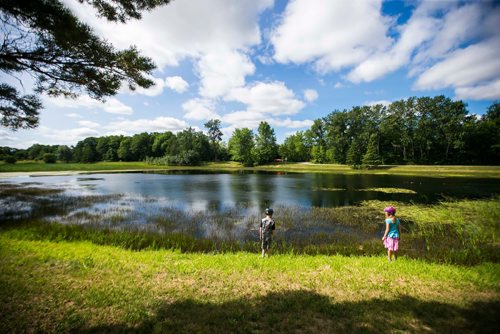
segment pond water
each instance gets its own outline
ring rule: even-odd
[[[235,208],[243,208],[260,211],[267,206],[306,207],[333,207],[354,205],[366,200],[375,200],[422,203],[435,203],[443,199],[482,198],[490,197],[500,193],[500,180],[492,179],[409,177],[403,176],[373,175],[304,174],[250,173],[202,173],[173,172],[169,173],[119,173],[55,176],[31,177],[27,176],[4,179],[0,182],[27,186],[61,188],[69,195],[102,195],[123,194],[131,198],[139,198],[159,201],[163,204],[185,211],[223,211]]]
[[[175,240],[180,235],[191,237],[201,243],[184,245],[175,243],[175,247],[190,249],[198,247],[206,252],[223,248],[253,250],[258,243],[259,223],[265,207],[273,207],[278,227],[275,236],[281,248],[295,251],[352,254],[378,254],[382,248],[379,242],[384,228],[382,212],[366,207],[355,208],[354,212],[342,208],[370,200],[432,204],[443,200],[487,198],[500,194],[500,180],[490,179],[411,177],[395,176],[273,173],[198,173],[176,172],[172,173],[118,173],[31,177],[13,177],[0,180],[0,221],[29,220],[83,226],[90,228],[129,231],[143,231],[168,235]],[[405,251],[416,256],[426,255],[426,239],[417,235],[406,239]],[[448,245],[462,245],[461,241],[450,234]],[[403,222],[407,231],[412,222]],[[169,237],[161,240],[168,243]]]

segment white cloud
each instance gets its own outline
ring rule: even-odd
[[[315,101],[319,96],[316,90],[312,89],[307,89],[305,90],[304,91],[304,97],[306,101],[311,102]]]
[[[282,119],[278,118],[271,118],[262,113],[246,111],[237,111],[223,116],[223,122],[231,124],[231,126],[227,127],[225,133],[228,132],[234,131],[235,128],[244,128],[257,129],[261,122],[264,121],[268,123],[272,126],[278,127],[293,128],[299,128],[310,127],[314,122],[310,120],[293,120],[289,118]]]
[[[132,94],[130,95],[139,94],[149,96],[157,96],[161,95],[166,87],[170,88],[178,93],[183,93],[189,88],[189,84],[182,77],[178,76],[174,76],[170,77],[166,77],[164,81],[162,78],[149,77],[154,83],[154,85],[148,88],[137,87],[135,90],[131,90],[128,86],[123,86],[120,92],[123,93]]]
[[[355,67],[347,76],[347,79],[355,83],[366,81],[372,81],[379,78],[388,73],[396,70],[409,63],[413,51],[417,47],[429,39],[434,35],[436,27],[436,20],[428,17],[413,17],[407,24],[400,28],[401,32],[401,36],[397,43],[390,49],[386,50],[381,50]]]
[[[60,145],[64,144],[69,145],[74,145],[79,141],[84,139],[88,137],[95,137],[101,134],[96,130],[91,128],[85,127],[69,129],[59,129],[55,130],[46,126],[41,126],[36,129],[38,139],[38,143],[43,143],[47,145]]]
[[[234,87],[240,87],[244,85],[246,76],[254,73],[255,67],[248,57],[240,52],[227,50],[221,50],[204,55],[196,66],[200,81],[200,88],[199,92],[201,96],[213,98],[225,95]]]
[[[268,117],[263,113],[252,111],[235,111],[237,112],[230,113],[223,116],[222,119],[223,122],[231,124],[235,128],[257,128],[261,121],[269,121]]]
[[[165,85],[169,88],[177,92],[178,93],[182,93],[186,91],[189,87],[189,84],[182,77],[178,76],[173,76],[171,77],[167,77],[165,80]]]
[[[287,119],[272,119],[268,122],[272,125],[281,127],[292,128],[302,128],[309,127],[313,124],[313,120],[292,120],[289,118],[285,118]]]
[[[78,124],[83,127],[90,128],[97,128],[101,125],[95,122],[83,120],[81,121],[79,121]]]
[[[498,26],[500,19],[500,8],[489,1],[466,2],[450,1],[419,1],[406,24],[398,26],[396,18],[383,17],[381,13],[381,1],[332,1],[324,0],[312,2],[305,0],[294,0],[289,2],[281,20],[271,34],[271,41],[275,49],[274,58],[277,62],[298,64],[311,63],[321,74],[346,68],[350,70],[344,78],[354,83],[369,82],[402,68],[406,68],[410,77],[417,77],[413,88],[420,90],[454,88],[457,96],[486,97],[496,97],[496,79],[500,77],[500,59],[497,54],[500,49]],[[337,83],[334,88],[341,88],[343,84]]]
[[[182,130],[188,127],[190,125],[185,122],[181,120],[169,117],[159,117],[152,119],[123,120],[121,121],[113,122],[106,126],[103,127],[110,131],[119,131],[124,134],[134,134],[142,132],[161,132],[170,131],[174,132]]]
[[[456,98],[459,99],[485,100],[500,100],[500,80],[496,80],[487,84],[474,86],[470,87],[460,87],[455,89]]]
[[[480,82],[495,79],[500,77],[500,57],[497,56],[500,49],[500,38],[495,38],[468,47],[464,49],[460,49],[450,54],[448,58],[436,64],[424,72],[417,80],[414,87],[417,89],[438,89],[448,87],[460,87],[473,85]]]
[[[45,96],[43,97],[45,101],[55,106],[62,108],[79,108],[96,109],[100,109],[108,113],[125,115],[129,115],[133,113],[133,109],[119,101],[118,99],[114,98],[108,98],[104,103],[100,101],[93,99],[87,95],[83,95],[73,99],[69,98],[65,98],[61,96],[57,97],[51,97]]]
[[[283,82],[276,81],[268,83],[260,82],[256,82],[249,86],[240,88],[233,89],[225,98],[225,100],[239,102],[247,105],[247,111],[256,113],[269,114],[273,116],[284,115],[293,115],[298,113],[305,105],[304,103],[296,98],[294,92],[287,88]]]
[[[418,73],[422,67],[426,66],[428,62],[434,59],[440,59],[444,57],[451,51],[459,47],[461,43],[480,34],[481,21],[484,16],[483,10],[480,3],[473,3],[458,7],[452,7],[448,13],[440,19],[435,19],[436,25],[434,32],[433,38],[428,45],[424,45],[415,56],[410,74]],[[429,15],[428,12],[423,15]]]
[[[143,14],[142,20],[131,20],[124,24],[115,24],[96,18],[94,10],[90,6],[67,0],[65,4],[74,11],[78,17],[89,23],[97,32],[119,48],[127,48],[133,43],[146,55],[152,58],[160,69],[170,66],[178,66],[183,59],[190,58],[196,62],[197,73],[201,78],[200,93],[207,98],[221,96],[231,88],[244,85],[245,76],[254,72],[254,66],[245,54],[251,47],[260,43],[261,39],[258,17],[261,12],[273,6],[273,0],[247,0],[243,1],[221,0],[203,1],[193,0],[173,1],[169,4]]]
[[[107,100],[102,108],[103,111],[114,114],[126,115],[130,115],[133,113],[133,109],[130,107],[124,104],[115,98],[111,98]]]
[[[246,109],[233,112],[223,115],[221,119],[223,122],[229,124],[223,132],[231,136],[230,131],[234,131],[235,128],[245,128],[256,129],[262,121],[266,121],[271,125],[280,127],[295,128],[304,127],[310,125],[310,121],[294,121],[289,118],[281,119],[280,116],[297,114],[300,110],[304,108],[305,103],[297,99],[293,91],[287,88],[283,82],[254,82],[253,84],[244,87],[232,89],[230,93],[224,99],[233,102],[238,102],[246,105]],[[311,97],[313,97],[315,91],[311,90]]]
[[[234,132],[236,128],[243,128],[243,126],[238,126],[230,125],[232,126],[224,127],[220,129],[223,134],[223,137],[225,140],[227,142]]]
[[[339,82],[337,82],[336,84],[335,82],[334,88],[338,89],[346,87],[345,86],[345,85]]]
[[[5,143],[10,143],[15,142],[17,141],[17,137],[13,136],[13,132],[8,130],[2,129],[0,127],[0,143],[2,143],[0,146],[3,145],[8,146],[10,145]]]
[[[274,59],[280,63],[295,63],[299,64],[312,62],[317,70],[321,72],[336,71],[348,66],[356,65],[377,51],[384,51],[391,43],[391,39],[386,36],[391,20],[381,15],[381,0],[371,1],[341,1],[319,0],[313,2],[306,0],[295,0],[288,3],[281,22],[271,34],[271,41],[275,50]]]
[[[213,102],[209,100],[205,99],[199,99],[198,98],[189,100],[182,105],[183,110],[187,112],[184,118],[191,120],[202,121],[200,120],[220,119],[219,115],[213,111],[214,107]]]
[[[123,92],[128,93],[133,95],[135,94],[139,94],[148,96],[152,97],[154,96],[158,96],[162,94],[166,85],[166,83],[163,79],[159,78],[151,77],[150,78],[154,83],[154,85],[146,89],[147,88],[138,87],[137,86],[135,90],[131,90],[126,86],[122,87]]]
[[[83,118],[83,116],[77,113],[69,113],[65,115],[68,117],[73,118]]]
[[[369,106],[381,105],[385,106],[389,106],[392,102],[393,101],[385,100],[378,100],[376,101],[369,101],[364,103],[364,105]]]
[[[120,90],[121,93],[125,93],[133,95],[138,94],[144,95],[152,97],[161,95],[166,87],[171,89],[179,93],[183,93],[188,89],[189,85],[182,77],[178,76],[166,77],[165,79],[149,76],[149,79],[153,81],[154,85],[148,88],[136,87],[136,89],[132,90],[126,85],[122,86]]]

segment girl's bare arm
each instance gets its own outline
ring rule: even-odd
[[[389,224],[386,224],[386,227],[383,238],[381,239],[384,240],[385,240],[389,231]]]

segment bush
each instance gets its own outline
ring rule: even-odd
[[[153,158],[147,157],[145,160],[146,163],[154,165],[172,165],[191,166],[200,165],[201,161],[200,156],[196,151],[192,150],[187,150],[189,151],[182,152],[176,155],[165,156],[160,158]]]
[[[13,156],[6,156],[2,159],[6,162],[5,163],[11,164],[15,164],[17,161],[17,159]]]
[[[54,154],[50,153],[46,153],[43,155],[43,159],[45,163],[56,163],[57,159],[57,156]]]

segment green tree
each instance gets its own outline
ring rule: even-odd
[[[240,162],[247,166],[253,165],[254,160],[252,154],[255,145],[254,140],[254,135],[251,129],[245,128],[240,129],[235,129],[228,143],[229,147],[229,151],[232,157],[232,160]]]
[[[118,151],[117,150],[118,158],[122,161],[132,161],[136,160],[134,156],[131,148],[132,144],[132,139],[129,137],[125,137],[120,143],[120,145]]]
[[[44,146],[39,144],[35,144],[28,148],[28,158],[32,160],[41,160],[43,156],[44,153],[46,153],[45,150]]]
[[[6,74],[17,75],[26,73],[36,78],[34,95],[22,95],[13,87],[5,83],[0,83],[0,124],[14,129],[23,128],[32,128],[38,126],[38,114],[43,105],[36,94],[45,93],[54,96],[62,95],[74,97],[84,90],[93,98],[102,99],[117,93],[122,83],[126,82],[131,89],[138,87],[148,88],[154,84],[147,76],[155,67],[150,58],[141,56],[135,47],[119,51],[106,41],[96,35],[89,26],[83,23],[59,0],[32,0],[28,1],[2,0],[0,4],[0,17],[3,41],[0,51],[0,71]],[[169,2],[169,0],[79,0],[88,3],[96,8],[101,16],[110,21],[124,22],[130,18],[137,19],[141,18],[141,12]]]
[[[57,162],[57,158],[56,154],[50,153],[45,153],[43,157],[44,162],[50,164],[55,163]]]
[[[155,157],[160,157],[171,154],[175,145],[176,141],[176,136],[172,132],[168,131],[163,133],[155,135],[153,140],[152,149],[152,155]]]
[[[100,137],[98,138],[97,139],[96,150],[102,160],[111,161],[111,160],[105,158],[108,158],[109,144],[109,137]]]
[[[146,157],[151,156],[151,139],[149,134],[144,132],[139,134],[134,135],[131,139],[131,147],[130,147],[134,161],[143,161]]]
[[[256,134],[255,139],[254,157],[257,164],[264,164],[273,161],[277,157],[278,153],[278,146],[276,142],[276,137],[274,131],[267,122],[263,121],[259,124],[257,136]]]
[[[464,136],[464,129],[463,125],[467,117],[467,112],[465,104],[461,101],[454,101],[443,96],[437,96],[433,98],[427,97],[418,98],[415,105],[419,118],[416,134],[416,145],[420,153],[420,157],[419,161],[425,163],[439,163],[452,162],[451,157],[455,150],[459,150],[464,144],[463,140]]]
[[[221,121],[218,119],[212,119],[205,123],[204,125],[208,130],[208,137],[210,141],[213,153],[214,153],[214,160],[217,161],[218,159],[220,148],[220,143],[222,140],[223,133],[220,129]]]
[[[326,145],[328,148],[327,152],[330,154],[329,161],[339,163],[346,163],[347,152],[349,148],[350,140],[348,130],[348,121],[349,115],[346,109],[342,112],[337,110],[327,115],[324,119],[326,130],[325,138]]]
[[[376,166],[381,164],[381,160],[380,156],[378,152],[378,140],[377,135],[373,134],[372,134],[368,143],[367,149],[365,154],[363,155],[362,162],[365,165],[372,165]]]
[[[481,164],[487,164],[500,165],[500,103],[494,103],[488,107],[487,112],[479,119],[473,116],[471,116],[465,124],[464,148],[463,149],[468,163]]]
[[[118,150],[120,146],[121,142],[124,138],[125,137],[121,135],[119,136],[109,136],[108,143],[108,149],[105,155],[103,156],[103,160],[110,161],[118,161],[119,159],[118,154]]]
[[[416,158],[415,151],[415,141],[419,118],[415,106],[416,98],[412,97],[406,100],[393,101],[388,107],[386,112],[381,117],[380,131],[381,135],[380,141],[387,161],[394,163],[401,163],[414,162]]]
[[[296,133],[287,137],[279,148],[279,152],[281,156],[288,161],[298,162],[309,161],[310,157],[310,148],[305,137],[305,133],[300,131]]]
[[[198,153],[198,157],[201,161],[205,161],[209,160],[210,156],[210,144],[207,136],[200,131],[195,131],[195,129],[191,127],[187,129],[182,131],[177,134],[176,139],[175,155],[178,155],[188,151],[193,151]]]
[[[99,161],[100,159],[99,155],[96,149],[97,143],[97,138],[93,137],[90,137],[78,142],[74,149],[73,154],[74,152],[74,158],[77,162],[81,162],[88,163]]]
[[[313,162],[322,163],[326,162],[326,132],[324,120],[320,119],[316,119],[313,123],[310,129],[306,131],[306,136],[309,142],[311,142],[311,158]]]
[[[58,148],[57,152],[57,156],[59,160],[66,162],[68,162],[72,160],[73,155],[72,151],[68,146],[64,145],[60,145]]]
[[[358,139],[354,139],[351,143],[348,150],[346,160],[347,164],[352,165],[360,165],[362,161],[362,158],[365,152],[364,150],[363,143]]]

